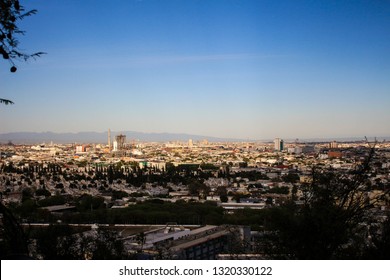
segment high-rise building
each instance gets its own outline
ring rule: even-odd
[[[114,140],[113,143],[113,152],[117,152],[118,150],[118,144],[117,140]]]
[[[274,150],[279,151],[283,151],[284,147],[284,142],[283,140],[279,138],[275,138],[274,141]]]
[[[117,150],[119,151],[123,150],[126,139],[126,135],[120,134],[116,136],[115,139],[117,143]]]
[[[329,146],[331,147],[329,148],[336,149],[338,148],[338,144],[337,141],[332,141]]]
[[[108,148],[110,152],[111,150],[111,132],[109,128],[108,130]]]

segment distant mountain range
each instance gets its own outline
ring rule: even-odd
[[[16,132],[0,134],[0,144],[5,144],[9,142],[16,144],[29,144],[50,143],[51,141],[54,143],[98,143],[106,144],[108,139],[107,131],[105,132],[89,132],[67,133],[41,132]],[[194,141],[200,141],[206,139],[210,142],[244,142],[253,141],[272,142],[274,139],[267,139],[259,140],[247,139],[223,138],[188,134],[172,133],[147,133],[131,131],[126,131],[118,132],[112,131],[111,136],[112,142],[117,134],[122,134],[126,135],[126,141],[130,141],[159,142],[178,141],[185,142],[191,139]],[[340,142],[347,141],[364,141],[364,136],[361,137],[357,137],[315,138],[300,139],[299,143],[336,141]],[[390,136],[388,137],[377,137],[377,141],[382,141],[385,139],[390,140]],[[286,143],[295,142],[295,139],[284,139]],[[373,141],[374,137],[369,137],[369,141]]]
[[[10,141],[15,144],[27,144],[50,143],[51,141],[55,143],[108,143],[108,136],[107,132],[84,132],[72,133],[36,132],[13,132],[11,133],[6,133],[0,134],[0,143],[7,143]],[[191,139],[194,141],[198,141],[206,139],[210,142],[237,142],[248,141],[248,140],[228,138],[222,138],[187,134],[165,133],[146,133],[131,131],[125,131],[119,132],[111,131],[111,139],[114,140],[116,135],[121,134],[126,135],[126,141],[131,141],[133,140],[151,142],[185,141]]]

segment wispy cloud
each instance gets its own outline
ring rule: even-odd
[[[57,68],[69,69],[67,68],[78,69],[100,69],[127,68],[150,67],[168,66],[205,63],[219,63],[224,62],[265,60],[286,57],[286,55],[268,54],[236,53],[226,54],[178,55],[142,55],[138,56],[119,51],[107,53],[86,51],[78,51],[80,52],[64,50],[63,52],[57,52],[57,54],[46,58],[35,66],[40,68],[40,64],[44,64],[45,67],[59,69]]]
[[[243,53],[239,54],[220,54],[198,55],[178,55],[156,56],[147,56],[131,58],[125,60],[131,64],[146,65],[156,65],[173,64],[190,63],[213,62],[231,61],[250,60],[267,59],[271,58],[280,57],[280,55],[268,55],[250,54]]]

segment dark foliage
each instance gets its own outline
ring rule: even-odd
[[[0,212],[2,216],[2,224],[1,232],[2,240],[0,243],[0,255],[1,259],[10,259],[19,258],[19,256],[28,256],[28,245],[27,238],[24,231],[19,224],[17,220],[11,211],[0,202]]]
[[[52,224],[47,227],[43,227],[35,232],[33,237],[36,241],[36,252],[33,252],[36,258],[41,258],[49,260],[63,260],[70,259],[74,260],[91,259],[99,260],[118,259],[122,259],[126,258],[123,243],[118,237],[117,233],[113,231],[97,229],[94,229],[81,232],[75,232],[69,225]]]
[[[18,21],[22,20],[26,17],[30,16],[37,13],[37,10],[26,11],[22,5],[21,6],[18,0],[0,0],[0,53],[4,60],[8,60],[11,65],[10,71],[15,73],[16,67],[14,61],[16,59],[20,59],[27,60],[31,58],[35,58],[40,56],[44,53],[38,52],[32,54],[28,54],[24,53],[19,50],[19,41],[17,37],[19,35],[24,35],[25,31],[19,29],[18,25]]]
[[[38,52],[30,54],[26,54],[19,49],[19,44],[18,35],[24,35],[25,31],[19,29],[18,25],[18,21],[22,20],[26,17],[30,16],[37,13],[37,10],[26,11],[22,5],[21,6],[18,0],[0,0],[0,54],[4,60],[8,61],[10,65],[10,72],[14,73],[18,70],[15,64],[15,60],[22,60],[26,61],[31,58],[35,58],[39,57],[45,53],[41,52]],[[7,105],[15,103],[10,100],[0,98],[0,103]]]
[[[374,232],[371,225],[378,225],[378,217],[375,210],[378,203],[386,203],[386,191],[374,197],[368,197],[371,186],[368,182],[367,175],[370,170],[370,163],[374,153],[374,147],[372,147],[364,163],[353,172],[344,174],[330,170],[319,170],[313,169],[312,176],[312,182],[301,187],[305,197],[301,206],[293,202],[277,208],[269,209],[264,223],[265,227],[264,237],[260,241],[260,250],[271,258],[278,259],[342,259],[383,258],[383,252],[379,249],[383,244],[389,244],[383,233],[388,229],[381,224]],[[367,237],[371,235],[381,238],[372,240]]]

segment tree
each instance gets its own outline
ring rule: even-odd
[[[97,260],[116,259],[122,259],[126,257],[123,242],[119,237],[118,233],[113,231],[98,229],[94,229],[80,233],[75,232],[69,225],[52,224],[45,228],[40,229],[36,235],[36,257],[51,260],[77,259],[79,260],[89,258]]]
[[[31,58],[36,58],[41,56],[44,52],[38,52],[30,54],[26,54],[19,49],[19,41],[17,37],[19,35],[24,35],[25,31],[19,29],[18,25],[18,21],[22,20],[26,17],[30,16],[38,12],[34,9],[27,12],[18,0],[0,0],[0,54],[4,60],[7,60],[11,66],[9,70],[13,73],[17,71],[15,60],[22,60],[26,61]],[[0,103],[4,103],[6,105],[14,103],[10,100],[0,98]]]
[[[49,260],[62,259],[77,259],[77,254],[78,250],[74,250],[73,247],[77,240],[75,233],[69,225],[51,224],[47,227],[42,227],[36,232],[34,237],[36,241],[36,249],[34,253],[37,258],[41,258]]]
[[[19,29],[17,22],[18,20],[22,20],[26,17],[37,13],[37,10],[34,9],[29,11],[25,11],[24,7],[20,5],[19,0],[0,0],[0,42],[1,44],[0,49],[0,53],[3,57],[3,59],[8,60],[12,66],[10,69],[11,72],[16,72],[16,67],[14,61],[16,59],[22,59],[26,61],[31,58],[40,57],[44,52],[38,52],[31,54],[27,54],[20,51],[18,47],[19,46],[19,42],[15,35],[24,35],[25,31]]]
[[[191,181],[188,185],[189,193],[193,196],[198,196],[203,198],[204,199],[206,198],[210,191],[210,188],[203,183],[197,180],[191,180]]]
[[[266,236],[261,242],[262,250],[272,258],[297,259],[345,259],[364,258],[367,250],[372,247],[370,239],[366,236],[373,235],[381,231],[370,232],[371,225],[377,224],[377,218],[374,211],[377,203],[386,199],[386,191],[374,197],[369,198],[368,194],[371,189],[367,175],[370,171],[370,164],[374,155],[374,146],[372,146],[364,163],[351,173],[338,173],[333,170],[322,170],[312,169],[312,182],[303,186],[303,205],[297,205],[293,202],[278,208],[269,209],[269,215],[265,220]]]
[[[28,240],[26,235],[23,229],[20,225],[16,218],[10,210],[0,201],[0,212],[2,215],[1,219],[3,224],[2,235],[2,239],[0,243],[0,255],[1,259],[13,259],[28,258]]]
[[[222,186],[218,186],[220,187],[217,187],[216,194],[219,195],[220,199],[220,201],[224,203],[228,202],[228,198],[227,191],[226,187]]]
[[[282,178],[284,182],[289,183],[295,183],[299,182],[300,177],[299,176],[298,174],[294,173],[289,173],[285,175]]]
[[[146,241],[146,236],[144,232],[139,232],[141,233],[137,234],[136,238],[137,242],[141,245],[140,248],[139,252],[141,253],[143,252],[143,248]]]
[[[97,196],[95,197],[88,194],[83,194],[83,195],[78,198],[77,197],[76,205],[77,209],[82,212],[86,211],[90,211],[103,208],[105,207],[104,200],[104,198],[102,197]]]
[[[93,245],[91,255],[92,259],[97,260],[118,260],[126,258],[125,248],[123,242],[119,237],[118,233],[113,231],[107,230],[98,229],[92,241]]]
[[[6,105],[10,104],[14,104],[15,103],[10,100],[6,99],[4,99],[0,98],[0,103],[4,103]]]

